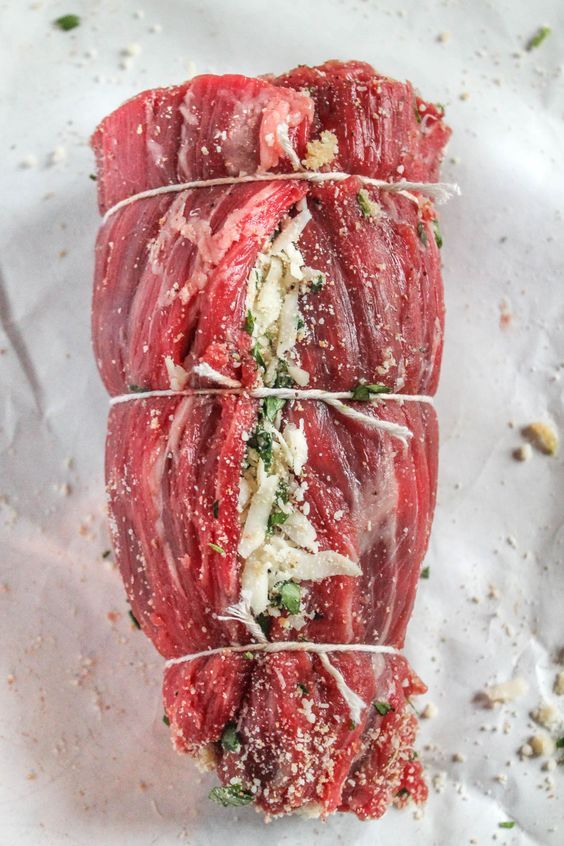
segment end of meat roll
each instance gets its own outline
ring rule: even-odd
[[[427,690],[403,657],[349,653],[331,655],[331,661],[349,685],[365,702],[359,722],[351,720],[351,710],[318,654],[284,652],[275,654],[228,653],[177,665],[166,670],[164,681],[164,705],[175,749],[194,757],[202,769],[215,770],[222,785],[211,790],[210,798],[225,806],[251,804],[270,818],[291,813],[322,818],[337,811],[353,811],[361,820],[381,817],[390,804],[403,805],[409,801],[424,802],[427,795],[421,765],[413,748],[418,723],[410,698]]]

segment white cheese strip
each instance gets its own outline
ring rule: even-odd
[[[280,313],[279,322],[279,332],[276,353],[277,357],[282,358],[295,347],[297,339],[299,310],[298,312],[298,291],[296,286],[286,293]]]
[[[226,376],[217,371],[205,362],[201,362],[193,367],[193,373],[223,386],[234,388],[241,387],[241,382]]]
[[[292,422],[287,423],[283,431],[282,436],[291,456],[291,466],[294,473],[298,476],[302,473],[303,468],[307,461],[308,455],[308,447],[307,442],[303,428],[303,419],[301,419],[299,428]]]
[[[268,519],[273,507],[279,482],[279,476],[275,474],[265,478],[259,482],[259,486],[251,501],[248,513],[241,537],[238,550],[242,558],[246,559],[259,547],[264,543],[268,524]],[[262,465],[261,459],[258,466]]]
[[[317,553],[319,547],[317,541],[317,536],[315,528],[306,516],[301,511],[293,511],[284,523],[280,527],[282,532],[286,536],[298,546],[311,552]]]

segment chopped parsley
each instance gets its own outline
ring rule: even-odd
[[[255,323],[253,315],[250,309],[247,312],[244,324],[244,330],[250,335],[252,335],[254,327],[254,323]]]
[[[246,805],[252,802],[254,797],[252,793],[244,788],[240,783],[232,783],[227,785],[213,788],[209,794],[209,798],[213,801],[225,807],[234,806],[241,806]]]
[[[278,595],[276,603],[281,607],[286,609],[291,614],[298,614],[300,609],[301,590],[299,584],[291,580],[281,584],[277,587]]]
[[[69,31],[79,26],[80,24],[80,19],[78,15],[72,14],[66,14],[54,20],[54,25],[63,31]]]
[[[297,686],[301,691],[304,696],[308,696],[309,694],[309,690],[307,686],[303,683],[299,682],[298,681]]]
[[[243,657],[248,660],[252,660],[254,657],[253,653],[249,651],[247,651],[243,653]]]
[[[288,485],[285,481],[280,481],[277,490],[276,495],[276,499],[285,504],[289,502],[290,495]]]
[[[284,406],[286,401],[286,400],[275,396],[267,396],[263,403],[263,415],[273,424],[277,414]]]
[[[266,364],[261,352],[258,342],[252,347],[251,354],[254,359],[259,366],[266,370]]]
[[[212,512],[215,519],[217,519],[219,515],[219,500],[215,500],[212,505]]]
[[[275,526],[284,524],[290,515],[281,510],[273,510],[269,516],[268,520],[267,529],[267,533],[271,534]]]
[[[208,542],[208,547],[212,549],[214,551],[223,556],[227,555],[226,554],[223,548],[220,546],[212,542]]]
[[[384,701],[374,701],[372,704],[376,711],[382,716],[386,716],[389,712],[394,710],[388,702]]]
[[[443,245],[443,241],[442,234],[440,229],[439,220],[435,219],[431,221],[431,222],[436,244],[439,249],[441,249]]]
[[[538,28],[536,32],[529,40],[526,45],[526,50],[530,51],[540,46],[543,42],[551,33],[551,28],[545,25]]]
[[[391,393],[391,388],[381,384],[359,384],[352,390],[352,399],[358,401],[369,401],[372,395]]]
[[[279,363],[277,372],[273,387],[276,388],[290,388],[294,385],[294,381],[288,372],[288,367],[285,361],[280,361]]]
[[[272,617],[264,613],[256,615],[256,620],[264,634],[267,638],[269,635],[272,622]]]
[[[263,461],[266,469],[268,470],[272,462],[273,439],[271,433],[257,426],[248,442],[248,446],[256,450],[260,457]]]
[[[399,798],[406,796],[410,796],[411,795],[408,789],[404,787],[405,788],[401,788],[396,794],[396,797]]]
[[[102,554],[102,559],[106,559],[111,555],[111,551],[110,549],[106,549]]]
[[[349,729],[349,731],[353,731],[357,728],[358,724],[352,719],[350,719],[348,727]]]
[[[429,579],[430,573],[430,568],[431,567],[427,566],[421,570],[420,577],[422,579]]]
[[[141,386],[139,386],[135,384],[128,384],[128,390],[131,392],[139,393],[141,392],[145,392],[145,388]]]
[[[498,823],[498,827],[504,829],[511,829],[515,826],[515,822],[513,821],[506,821]]]
[[[319,274],[311,283],[311,292],[318,293],[322,288],[325,283],[325,278],[323,274]]]
[[[564,736],[558,738],[555,743],[556,748],[561,749],[559,748],[564,748]]]
[[[93,181],[97,181],[97,176],[95,174],[91,173],[90,175],[89,173],[89,179]]]
[[[162,721],[167,727],[170,726],[170,720],[169,718],[165,713],[162,718]]]
[[[128,611],[129,618],[130,616],[131,621],[136,628],[139,629],[141,628],[140,624],[135,616],[131,610]]]
[[[241,741],[236,729],[235,723],[228,723],[224,729],[221,738],[221,744],[224,750],[231,752],[237,751],[241,746]]]
[[[375,216],[376,210],[376,204],[371,199],[366,189],[362,189],[357,193],[356,197],[362,216],[368,218]]]
[[[424,224],[421,220],[417,226],[418,235],[420,239],[424,246],[427,246],[428,239]]]
[[[414,109],[415,116],[418,123],[421,123],[422,119],[417,102],[415,102]]]

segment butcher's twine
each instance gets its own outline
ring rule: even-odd
[[[268,642],[256,620],[244,609],[234,605],[226,616],[218,616],[219,620],[235,620],[244,623],[258,642],[249,644],[223,646],[168,659],[164,666],[170,667],[215,655],[230,653],[255,653],[306,652],[318,655],[325,669],[333,678],[350,711],[352,722],[358,723],[367,704],[347,685],[343,675],[329,660],[328,653],[354,652],[378,654],[401,654],[398,649],[389,645],[356,643],[342,644],[316,643],[305,641]],[[315,400],[324,402],[342,414],[384,431],[406,443],[413,435],[407,427],[372,417],[346,405],[341,400],[354,400],[353,391],[331,392],[327,391],[261,387],[245,391],[238,382],[207,367],[207,372],[199,374],[228,387],[202,389],[139,391],[110,398],[110,405],[159,397],[214,395],[244,395],[258,399],[275,397],[286,400]],[[163,186],[137,193],[114,204],[103,216],[104,222],[121,209],[139,200],[192,189],[257,182],[302,180],[314,183],[339,182],[351,178],[351,174],[340,172],[312,172],[300,171],[295,173],[273,174],[268,173],[198,180]],[[442,203],[461,191],[455,183],[429,183],[404,181],[390,182],[356,174],[360,183],[400,194],[418,202],[409,191],[417,191]],[[434,404],[430,396],[383,393],[370,395],[369,402],[377,403],[383,400]]]
[[[284,652],[305,652],[317,654],[324,668],[334,680],[340,693],[349,709],[352,721],[356,724],[360,722],[363,710],[367,707],[363,699],[348,686],[342,672],[331,663],[327,653],[356,652],[378,654],[401,654],[398,649],[390,645],[356,643],[342,644],[320,643],[305,641],[268,641],[264,633],[251,613],[247,598],[243,596],[239,603],[228,608],[225,615],[218,615],[217,619],[224,621],[234,621],[243,623],[257,642],[244,645],[230,645],[214,648],[169,659],[164,664],[168,668],[202,658],[229,653],[263,653],[270,654]]]
[[[340,182],[354,177],[364,184],[383,190],[399,193],[417,202],[417,198],[408,192],[417,191],[432,198],[441,205],[454,195],[460,194],[460,187],[455,183],[443,183],[413,182],[405,180],[390,182],[358,174],[351,174],[339,171],[329,172],[321,172],[300,171],[293,173],[258,173],[247,175],[196,180],[166,185],[136,193],[114,204],[103,216],[104,223],[119,210],[139,200],[193,189],[258,182],[265,182],[297,180],[311,182],[317,184],[329,182]]]

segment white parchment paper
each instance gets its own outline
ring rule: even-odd
[[[528,715],[543,699],[558,707],[561,721],[548,734],[563,737],[564,699],[553,692],[559,650],[564,646],[563,455],[516,462],[510,453],[522,443],[519,428],[534,420],[551,421],[564,437],[564,257],[562,212],[564,208],[564,8],[560,0],[501,2],[442,0],[231,2],[183,0],[76,0],[32,3],[13,0],[0,4],[2,191],[1,203],[0,468],[1,589],[0,596],[0,844],[98,846],[261,844],[487,844],[560,844],[564,842],[563,766],[550,764],[557,756],[520,760],[516,750],[539,729]],[[325,824],[292,819],[265,825],[251,808],[225,812],[205,798],[212,782],[172,750],[161,717],[161,659],[129,621],[121,583],[110,556],[104,512],[102,467],[107,403],[90,350],[89,319],[94,236],[98,222],[88,136],[102,116],[140,89],[179,81],[196,71],[264,73],[330,58],[363,58],[391,76],[411,79],[426,97],[443,102],[454,131],[443,178],[460,182],[464,193],[443,209],[447,337],[438,407],[442,429],[439,501],[429,556],[430,579],[422,581],[405,651],[430,688],[419,709],[431,702],[439,713],[422,722],[419,746],[431,783],[429,803],[422,813],[391,811],[376,824],[338,816]],[[476,695],[491,682],[524,677],[529,692],[503,707],[487,710]],[[81,27],[67,33],[54,29],[51,20],[69,11],[81,15]],[[525,41],[544,23],[554,31],[536,51],[524,52]],[[502,821],[516,821],[513,829],[499,829]]]

